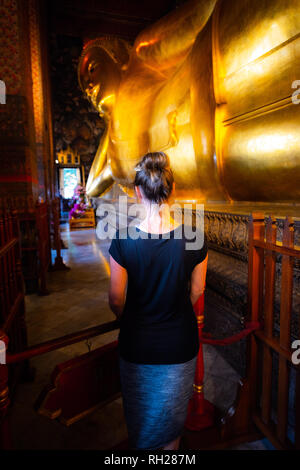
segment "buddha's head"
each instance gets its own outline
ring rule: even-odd
[[[115,100],[115,96],[117,92],[121,78],[122,73],[129,59],[129,48],[126,42],[120,39],[114,38],[101,38],[90,41],[86,44],[81,55],[78,66],[78,78],[81,88],[87,97],[100,114],[101,116],[105,116],[109,115],[113,107]]]

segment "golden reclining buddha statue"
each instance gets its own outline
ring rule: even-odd
[[[106,127],[93,162],[87,182],[87,195],[97,197],[107,192],[115,181],[131,195],[136,163],[146,152],[165,151],[168,155],[175,175],[177,197],[202,201],[231,201],[300,202],[300,105],[293,98],[300,73],[300,0],[193,0],[187,2],[140,33],[132,47],[119,38],[100,38],[87,43],[80,58],[78,72],[80,86],[105,121]]]

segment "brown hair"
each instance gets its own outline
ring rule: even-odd
[[[144,155],[139,163],[136,167],[136,174],[134,182],[134,186],[140,186],[145,196],[148,200],[159,204],[168,199],[172,191],[173,184],[174,180],[172,171],[169,164],[169,157],[163,152],[155,152],[151,153]]]

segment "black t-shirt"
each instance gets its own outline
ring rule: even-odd
[[[121,357],[130,362],[146,364],[173,364],[187,362],[197,355],[199,345],[197,321],[190,299],[190,278],[194,267],[205,259],[207,252],[207,248],[202,232],[201,240],[196,249],[188,249],[186,244],[191,242],[190,234],[186,239],[184,224],[165,234],[152,234],[144,232],[136,228],[139,238],[135,239],[128,237],[127,228],[117,231],[108,251],[116,262],[126,269],[128,274],[128,282],[125,306],[120,321],[119,350]]]

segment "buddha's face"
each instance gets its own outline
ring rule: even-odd
[[[120,82],[121,72],[119,67],[109,55],[100,47],[94,47],[89,48],[83,59],[79,71],[81,85],[91,103],[99,112],[101,116],[105,116],[111,113],[115,100],[115,96]]]

